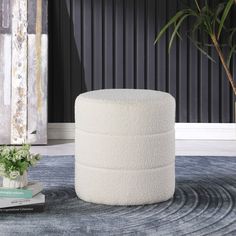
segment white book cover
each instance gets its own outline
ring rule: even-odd
[[[40,193],[29,199],[21,199],[5,198],[0,198],[0,208],[4,208],[18,206],[22,206],[36,204],[45,203],[45,195],[41,193]]]

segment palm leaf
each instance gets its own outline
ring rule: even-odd
[[[225,8],[222,16],[221,19],[218,31],[217,38],[218,40],[221,34],[222,29],[224,25],[226,19],[230,11],[230,10],[234,3],[234,0],[228,0],[228,2]]]
[[[236,32],[236,28],[233,28],[230,33],[228,43],[232,48],[234,35]]]
[[[197,18],[197,19],[194,25],[193,26],[192,31],[193,35],[197,29],[198,30],[203,23],[202,18],[201,17]]]
[[[200,7],[197,1],[198,0],[195,0],[195,4],[199,12],[201,11]]]
[[[210,60],[215,63],[215,61],[207,51],[202,48],[199,44],[200,43],[196,41],[190,37],[189,37],[194,46],[205,56]]]
[[[178,37],[182,40],[182,38],[179,32],[177,30],[177,33],[176,33]],[[174,29],[176,27],[177,23],[175,21],[174,25]]]
[[[182,11],[178,11],[167,23],[161,30],[158,35],[154,43],[155,44],[157,43],[162,36],[170,26],[176,22],[179,18],[185,14],[186,14],[186,10],[180,10]]]
[[[227,66],[229,67],[231,59],[233,55],[236,51],[236,45],[234,45],[231,49],[228,55],[227,60]]]
[[[216,23],[218,23],[220,24],[220,22],[219,18],[218,18],[220,14],[221,14],[225,7],[225,4],[224,3],[220,3],[216,8],[214,11],[215,12],[214,14],[213,23],[212,21],[214,31],[215,33]]]
[[[211,10],[210,10],[208,5],[204,6],[202,9],[201,16],[200,16],[202,19],[203,24],[205,28],[205,30],[204,28],[205,32],[209,34],[209,35],[213,33],[213,30],[212,19],[214,15],[212,11],[211,13]]]
[[[215,13],[215,18],[217,18],[221,13],[224,9],[225,8],[225,4],[223,3],[222,3],[218,4],[218,5],[214,11]]]
[[[182,24],[185,19],[191,15],[192,14],[186,14],[182,16],[179,20],[176,26],[177,27],[175,27],[170,39],[169,44],[168,50],[170,51],[170,49],[172,45],[173,41],[175,37],[178,32],[178,31]]]

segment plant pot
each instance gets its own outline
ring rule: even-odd
[[[23,175],[19,176],[15,179],[11,179],[6,177],[3,177],[3,187],[6,188],[22,188],[28,185],[28,178],[26,170]]]

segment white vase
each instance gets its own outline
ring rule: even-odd
[[[28,178],[26,170],[23,174],[24,175],[19,176],[15,179],[11,179],[6,177],[3,177],[3,185],[1,185],[5,188],[22,188],[28,185]]]

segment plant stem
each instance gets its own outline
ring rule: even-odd
[[[197,1],[198,0],[195,0],[195,3],[199,12],[201,12],[201,10]],[[236,0],[235,0],[235,1],[236,1]]]
[[[228,79],[230,83],[234,93],[236,96],[236,84],[230,71],[229,67],[228,67],[226,62],[225,59],[224,55],[220,47],[215,35],[211,35],[211,39],[218,54],[225,71]]]

